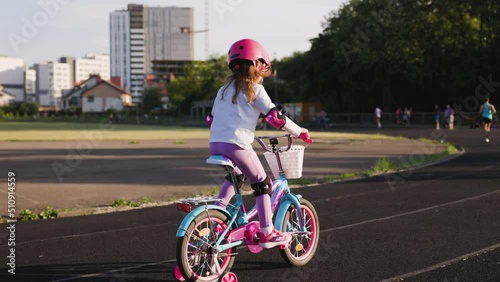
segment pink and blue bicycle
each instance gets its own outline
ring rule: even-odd
[[[260,253],[263,249],[258,243],[259,221],[255,219],[257,215],[257,210],[255,206],[247,213],[234,171],[235,165],[230,159],[222,155],[211,155],[206,163],[221,166],[230,175],[235,189],[235,197],[228,203],[216,198],[208,197],[185,199],[177,202],[177,209],[188,213],[180,224],[176,234],[178,238],[176,253],[177,262],[172,275],[179,281],[237,281],[236,275],[230,271],[236,258],[238,247],[245,247],[252,253]],[[263,149],[275,156],[279,177],[273,181],[271,201],[275,228],[288,232],[293,236],[289,244],[278,247],[282,257],[290,266],[302,266],[308,263],[313,257],[318,246],[320,230],[318,216],[312,204],[300,195],[292,193],[289,187],[280,156],[292,148],[292,138],[290,134],[284,135],[255,137]],[[278,140],[284,137],[288,138],[288,145],[280,148]]]

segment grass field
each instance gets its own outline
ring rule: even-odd
[[[126,140],[130,141],[151,140],[175,140],[198,139],[208,139],[209,135],[209,129],[202,127],[189,127],[158,125],[109,124],[105,123],[57,122],[0,122],[0,141],[22,142],[39,141],[55,141],[86,140],[90,138],[102,140]],[[361,140],[362,139],[397,139],[397,137],[392,137],[381,135],[351,134],[331,132],[311,132],[313,139]],[[264,135],[279,134],[283,132],[277,131],[257,131],[257,135]]]

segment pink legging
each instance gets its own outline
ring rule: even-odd
[[[210,154],[215,155],[220,154],[229,157],[236,165],[235,171],[236,175],[244,174],[248,179],[251,184],[260,183],[266,179],[267,175],[256,153],[252,148],[248,149],[243,149],[234,144],[218,142],[210,143]],[[256,197],[256,203],[259,216],[259,220],[261,228],[269,227],[272,226],[272,215],[270,199],[268,194]],[[234,188],[231,182],[227,180],[225,180],[219,192],[218,198],[222,199],[227,203],[234,195]]]

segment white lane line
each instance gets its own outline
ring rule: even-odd
[[[441,204],[420,209],[398,214],[385,217],[368,220],[352,224],[321,230],[320,233],[333,231],[345,229],[365,224],[382,221],[388,220],[396,218],[414,214],[431,210],[443,207],[462,203],[468,201],[474,200],[495,194],[500,193],[500,189],[495,191],[489,192],[484,194],[455,201]]]
[[[23,245],[31,243],[71,238],[76,238],[80,237],[97,235],[115,232],[133,230],[153,227],[157,227],[162,226],[167,224],[165,222],[160,224],[149,225],[134,227],[101,231],[90,233],[69,235],[29,241],[22,242],[16,243],[19,245]],[[374,194],[392,191],[389,189],[385,190],[381,190],[364,192],[347,195],[325,199],[321,200],[311,201],[313,203],[348,198],[371,195]],[[419,212],[425,210],[425,209],[402,214],[396,215],[392,217],[376,219],[366,221],[345,226],[343,226],[331,229],[332,230],[334,230],[346,228],[359,225],[361,224],[384,220],[409,214]],[[404,188],[398,188],[401,189],[405,189],[412,188],[416,186],[425,185],[430,182],[452,178],[458,175],[463,176],[464,174],[457,173],[452,175],[447,176],[437,179],[429,180],[424,183],[417,183],[409,185]],[[500,164],[500,162],[488,166],[475,170],[477,171],[488,170]],[[7,245],[0,245],[0,247],[7,247]],[[430,207],[426,209],[431,209],[435,207]],[[326,232],[327,231],[331,230],[326,228]]]
[[[345,229],[369,223],[392,219],[395,218],[413,214],[420,212],[431,210],[437,208],[460,203],[485,197],[493,194],[500,193],[500,190],[495,191],[468,198],[455,201],[421,209],[405,213],[403,213],[387,217],[370,220],[348,225],[332,228],[321,230],[320,233],[323,233],[338,230]],[[96,277],[101,276],[108,273],[113,273],[132,269],[141,268],[147,266],[152,266],[164,263],[171,262],[175,262],[175,260],[162,261],[162,262],[146,264],[128,267],[115,270],[110,270],[105,272],[99,273],[88,274],[80,276],[73,277],[60,280],[52,281],[50,282],[60,282],[73,280],[83,278]],[[496,248],[500,246],[500,244],[489,247],[485,249],[488,250],[492,248],[492,247]],[[479,250],[478,253],[482,253]],[[438,264],[441,266],[444,264]],[[103,233],[102,231],[98,233]]]
[[[500,164],[500,162],[488,166],[480,168],[470,172],[466,173],[456,173],[438,178],[425,180],[410,184],[406,183],[403,187],[398,187],[397,190],[405,190],[414,189],[420,186],[429,187],[433,183],[439,181],[453,179],[456,177],[463,177],[469,175],[474,175],[474,173],[493,169]],[[394,188],[388,188],[386,189],[376,190],[344,195],[335,197],[315,200],[310,201],[312,204],[317,203],[328,202],[334,200],[339,200],[357,197],[361,197],[366,196],[383,193],[394,193]],[[386,175],[399,175],[401,172],[395,172],[393,173],[389,173]],[[396,185],[400,184],[397,180],[395,184]],[[380,174],[379,176],[384,176],[384,174]],[[406,173],[404,171],[401,173]]]
[[[360,222],[352,224],[335,227],[321,230],[320,233],[322,233],[355,227],[361,225],[376,222],[388,220],[400,217],[418,213],[428,211],[433,209],[456,204],[462,203],[467,201],[474,200],[494,194],[500,193],[500,190],[497,190],[490,192],[476,196],[463,199],[451,202],[441,204],[412,211],[380,218],[373,219]],[[170,223],[162,223],[160,224],[156,224],[141,226],[125,228],[109,230],[101,231],[90,233],[69,235],[36,240],[21,242],[17,243],[17,245],[22,245],[39,242],[45,242],[55,240],[84,237],[104,234],[118,232],[134,230],[147,228],[164,226]],[[0,247],[7,247],[7,245],[0,245]]]
[[[118,272],[123,273],[130,270],[137,269],[149,266],[154,266],[162,264],[171,262],[175,262],[175,260],[165,260],[167,261],[162,261],[160,262],[143,264],[126,267],[118,269],[110,270],[104,272],[87,274],[56,280],[49,281],[52,282],[58,282],[69,281],[78,279],[87,278],[98,277],[107,274],[111,274],[116,273]],[[120,274],[116,275],[118,279],[120,276]],[[123,274],[122,276],[128,276],[124,274]]]
[[[75,234],[56,237],[52,237],[43,239],[39,239],[35,240],[27,241],[16,243],[17,246],[22,245],[33,243],[41,242],[45,242],[55,240],[84,237],[104,234],[118,232],[134,230],[154,227],[158,227],[171,224],[172,223],[161,223],[159,224],[155,224],[147,225],[132,227],[116,229],[100,231],[91,233]],[[7,247],[7,245],[0,245],[0,247]]]
[[[34,204],[38,205],[41,203],[38,201],[25,196],[18,194],[20,193],[16,191],[16,197],[22,198],[33,203]],[[8,191],[6,190],[7,191],[0,190],[0,193],[7,195],[8,195]]]
[[[480,254],[489,252],[493,251],[498,248],[500,248],[500,243],[499,243],[474,252],[469,253],[449,260],[441,262],[431,266],[421,269],[410,272],[397,276],[380,281],[381,282],[388,282],[397,281],[416,276],[420,274],[428,272],[456,263],[460,261]]]

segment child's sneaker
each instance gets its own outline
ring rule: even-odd
[[[221,225],[217,225],[214,229],[214,234],[217,235],[217,238],[223,233],[224,229]]]
[[[275,229],[273,229],[273,230],[268,236],[264,235],[264,233],[260,232],[259,237],[259,245],[264,248],[272,248],[277,246],[284,245],[288,244],[291,240],[291,236],[289,233],[285,232],[281,232]]]
[[[486,142],[489,143],[490,142],[489,138],[486,138]]]

